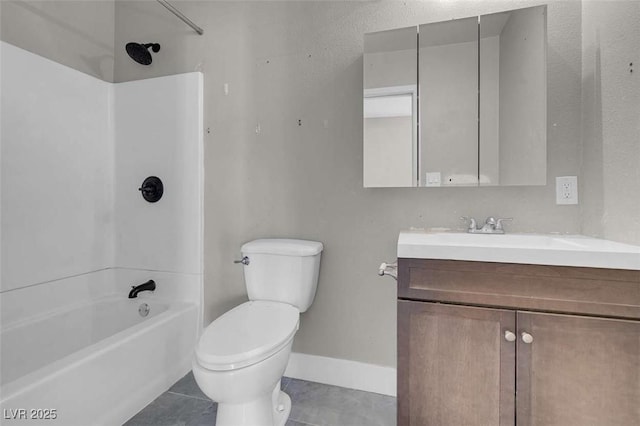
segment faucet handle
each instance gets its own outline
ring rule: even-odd
[[[490,225],[496,225],[497,223],[495,218],[491,216],[486,219],[485,224]]]
[[[475,218],[471,217],[462,216],[461,218],[460,216],[460,220],[469,221],[468,230],[476,230],[477,226]]]
[[[495,225],[495,229],[500,230],[504,230],[502,222],[505,221],[511,221],[514,219],[512,218],[498,218]]]

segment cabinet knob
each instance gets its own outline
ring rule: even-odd
[[[527,344],[531,344],[533,341],[534,340],[532,335],[526,332],[522,332],[521,337],[522,337],[522,341]]]
[[[506,341],[510,342],[514,342],[516,339],[516,335],[512,331],[506,330],[504,334],[504,337]]]

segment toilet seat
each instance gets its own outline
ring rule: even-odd
[[[242,304],[225,313],[209,325],[205,330],[196,347],[196,359],[201,366],[207,369],[217,371],[233,370],[249,366],[259,362],[278,352],[292,340],[299,326],[299,312],[297,308],[284,303],[268,301],[251,301]]]

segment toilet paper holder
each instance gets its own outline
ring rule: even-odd
[[[396,280],[397,280],[397,262],[393,263],[390,263],[382,262],[378,270],[378,275],[383,276],[385,275],[390,276]]]

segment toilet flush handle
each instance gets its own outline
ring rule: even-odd
[[[250,261],[250,259],[246,256],[245,256],[240,260],[234,260],[234,264],[238,264],[249,265]]]

